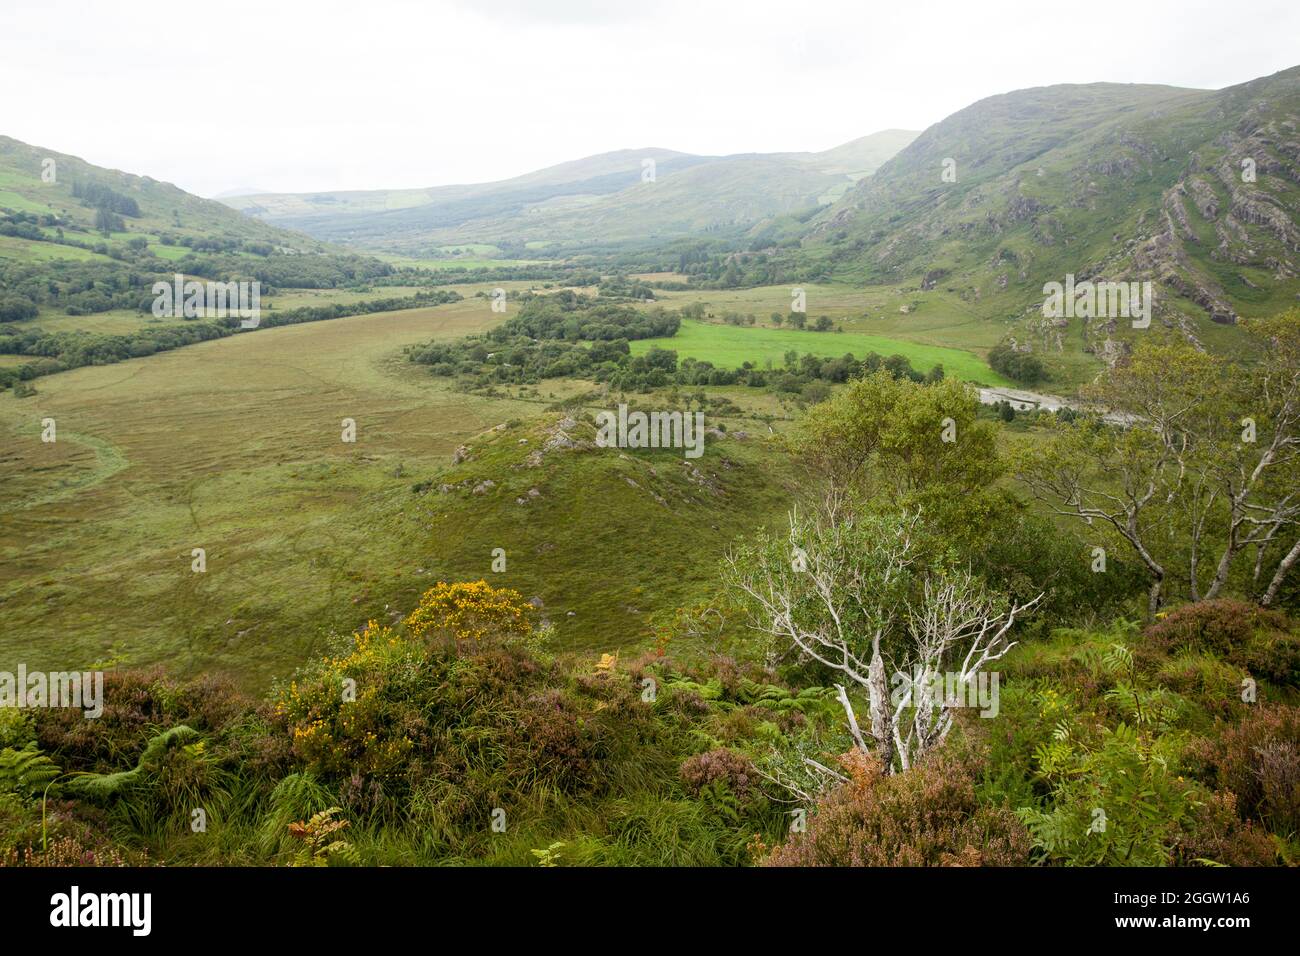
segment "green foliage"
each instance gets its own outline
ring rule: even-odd
[[[1291,780],[1300,779],[1300,761],[1291,760],[1296,725],[1286,710],[1264,709],[1240,701],[1239,671],[1213,657],[1170,656],[1130,624],[1121,623],[1106,632],[1060,629],[1046,641],[1020,646],[1005,661],[1006,674],[998,727],[976,720],[963,723],[963,734],[986,741],[991,751],[980,787],[985,800],[1009,800],[1033,835],[1038,862],[1069,865],[1190,865],[1199,860],[1251,865],[1274,862],[1275,846],[1267,830],[1285,842],[1288,813],[1267,811],[1257,774],[1261,753],[1272,753],[1272,807],[1285,806]],[[1192,663],[1205,682],[1188,676]]]
[[[532,849],[532,854],[537,857],[539,867],[549,868],[559,866],[562,855],[561,852],[566,845],[565,841],[556,841],[546,848],[542,849]]]
[[[921,510],[931,527],[953,542],[970,541],[1001,506],[995,483],[1003,469],[996,445],[994,424],[978,420],[978,401],[971,389],[954,379],[922,384],[881,371],[852,382],[833,398],[811,409],[793,441],[794,452],[817,474],[870,499],[904,511]]]
[[[991,349],[988,355],[989,365],[996,371],[1017,382],[1027,385],[1034,385],[1044,380],[1048,376],[1041,360],[1032,353],[1015,349],[1009,343],[1003,342]]]
[[[182,748],[200,741],[200,735],[189,727],[181,725],[157,734],[150,739],[134,768],[112,773],[83,773],[71,779],[65,786],[67,793],[93,801],[104,802],[128,794],[133,788],[147,784],[157,775],[168,753],[177,748]]]
[[[902,354],[884,358],[871,351],[860,360],[852,354],[831,355],[791,352],[781,373],[757,367],[758,361],[740,360],[730,369],[693,356],[680,360],[673,346],[685,312],[669,313],[661,308],[645,311],[564,290],[550,295],[524,295],[519,313],[482,336],[451,342],[436,341],[407,350],[410,361],[429,366],[434,375],[463,377],[473,387],[488,387],[501,384],[535,384],[546,379],[586,377],[619,390],[641,391],[668,386],[725,386],[742,384],[801,395],[804,401],[818,402],[830,395],[830,384],[845,382],[865,372],[887,367],[892,375],[920,382],[925,379]],[[748,354],[757,359],[765,347],[756,338],[763,333],[747,333]],[[635,348],[629,343],[650,340],[648,348]],[[691,323],[689,330],[720,328]]]
[[[0,751],[0,794],[16,794],[23,797],[35,796],[41,792],[60,775],[60,767],[32,742],[20,749],[6,748]]]
[[[0,749],[14,748],[21,749],[28,743],[35,740],[34,731],[30,720],[23,710],[13,707],[0,707]]]
[[[335,806],[318,812],[306,821],[291,823],[288,828],[291,836],[300,841],[302,845],[295,863],[298,866],[328,866],[340,863],[351,865],[359,865],[360,857],[355,847],[348,842],[332,837],[350,826],[350,822],[337,816],[343,812],[342,808]]]
[[[1257,677],[1282,685],[1300,683],[1300,640],[1285,612],[1265,609],[1250,603],[1228,598],[1182,605],[1164,615],[1145,631],[1144,638],[1151,646],[1167,650],[1211,653]]]
[[[1192,810],[1195,788],[1170,771],[1179,750],[1173,737],[1149,736],[1124,722],[1091,733],[1080,726],[1058,697],[1042,698],[1041,704],[1060,713],[1051,738],[1037,744],[1033,756],[1039,778],[1048,789],[1049,810],[1026,806],[1017,811],[1033,836],[1034,844],[1045,859],[1070,865],[1162,865],[1168,861],[1168,844],[1183,819]]]

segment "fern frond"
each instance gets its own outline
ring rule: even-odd
[[[60,775],[60,768],[32,742],[21,749],[6,748],[0,751],[0,793],[15,793],[21,796],[31,796],[42,790]]]

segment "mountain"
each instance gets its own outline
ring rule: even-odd
[[[259,187],[245,186],[240,186],[217,193],[212,198],[217,200],[236,197],[266,193],[268,191]]]
[[[104,241],[110,248],[131,233],[147,236],[156,245],[160,234],[179,240],[196,239],[262,243],[297,252],[320,252],[328,248],[320,241],[240,215],[223,203],[195,196],[171,184],[148,177],[96,166],[77,157],[0,135],[0,216],[57,218],[61,225],[37,224],[42,233],[54,236],[54,229],[62,228],[65,234],[83,233],[88,241]],[[84,188],[93,186],[103,191],[101,197],[125,211],[118,214],[125,228],[104,237],[94,228],[99,199],[75,195]]]
[[[22,353],[14,339],[54,321],[62,332],[90,329],[110,333],[136,333],[152,299],[152,284],[178,273],[222,281],[257,280],[267,295],[281,288],[338,288],[389,274],[391,267],[375,258],[341,250],[313,238],[244,216],[221,203],[189,194],[175,186],[151,178],[99,167],[73,156],[0,136],[0,339],[0,352]],[[65,316],[93,318],[64,320]]]
[[[1126,321],[1043,319],[1043,282],[1088,278],[1154,282],[1158,323],[1198,341],[1223,337],[1219,328],[1296,303],[1300,253],[1300,72],[1300,67],[1218,91],[1103,83],[1028,89],[982,100],[934,125],[808,223],[804,252],[825,258],[830,275],[874,283],[914,283],[921,292],[942,288],[959,295],[978,311],[1021,320],[1013,331],[1021,348],[1063,349],[1071,342],[1106,358],[1120,353],[1133,332]]]
[[[419,189],[240,196],[223,200],[241,212],[327,240],[408,253],[427,252],[442,246],[472,243],[518,246],[543,243],[555,250],[623,243],[646,244],[703,233],[738,235],[769,216],[812,209],[833,201],[910,141],[915,133],[890,129],[823,152],[701,156],[654,148],[620,151],[588,157],[499,182]]]

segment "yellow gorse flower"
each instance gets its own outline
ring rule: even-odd
[[[512,589],[497,589],[480,580],[476,582],[439,583],[424,593],[416,609],[405,619],[408,629],[417,639],[436,632],[446,633],[457,640],[480,640],[494,636],[525,636],[531,628],[528,618],[529,607],[520,593]]]

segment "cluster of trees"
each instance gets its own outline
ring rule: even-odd
[[[389,274],[391,267],[377,259],[349,254],[305,255],[284,254],[268,248],[266,255],[255,259],[236,253],[209,255],[192,254],[172,263],[161,260],[149,253],[145,237],[136,237],[124,244],[100,244],[99,251],[114,258],[114,262],[61,259],[39,262],[0,260],[0,301],[8,304],[0,309],[0,322],[33,317],[32,308],[53,307],[71,315],[96,314],[119,308],[150,312],[153,300],[152,287],[156,281],[170,282],[176,272],[221,282],[254,279],[262,283],[262,295],[272,295],[277,288],[336,288],[367,285],[371,279]]]
[[[773,312],[770,317],[773,324],[779,328],[784,321],[791,328],[801,330],[807,330],[819,332],[825,332],[830,331],[835,327],[833,321],[826,315],[819,316],[813,323],[809,324],[808,317],[805,313],[791,312],[785,316],[777,312]]]
[[[805,661],[812,679],[835,686],[853,745],[888,774],[905,772],[942,743],[954,724],[951,705],[918,697],[937,675],[954,674],[959,685],[974,681],[1010,649],[1017,625],[1031,612],[1048,619],[1069,620],[1083,608],[1116,608],[1142,587],[1130,567],[1117,560],[1110,576],[1090,574],[1085,541],[1053,528],[1049,519],[1028,513],[1001,481],[1009,466],[999,449],[996,424],[982,418],[972,389],[952,379],[920,384],[882,369],[857,379],[806,416],[792,437],[792,450],[808,471],[809,500],[792,514],[786,532],[761,532],[730,555],[726,580],[765,642],[769,663]],[[814,791],[837,781],[810,767],[807,789]]]
[[[957,394],[920,387],[908,375],[872,376],[857,381],[810,419],[804,454],[826,474],[847,479],[865,470],[888,491],[890,507],[918,508],[946,539],[957,540],[969,529],[983,527],[997,516],[971,511],[990,501],[996,477],[1007,469],[1055,515],[1077,520],[1089,546],[1093,571],[1112,571],[1122,561],[1128,580],[1143,584],[1149,620],[1172,600],[1210,601],[1235,592],[1268,607],[1290,599],[1295,565],[1300,562],[1300,309],[1243,325],[1255,342],[1251,359],[1240,361],[1207,354],[1185,344],[1144,345],[1083,392],[1101,412],[1052,415],[1048,440],[1027,445],[1012,461],[991,471],[976,466],[1000,460],[990,438],[991,423],[962,418]],[[932,439],[941,419],[952,420],[954,440],[899,459],[896,453],[905,437],[885,436],[889,429],[921,427],[930,431],[909,440]],[[943,478],[947,462],[959,463],[966,478],[956,483]],[[942,395],[949,404],[924,410]],[[878,484],[872,500],[882,501]]]
[[[759,533],[730,554],[725,582],[765,644],[770,666],[803,669],[810,684],[834,686],[851,752],[834,763],[821,752],[795,750],[765,775],[802,802],[820,804],[814,827],[834,830],[804,841],[796,860],[854,862],[879,839],[861,797],[891,784],[862,782],[876,774],[905,788],[973,740],[994,741],[998,799],[1010,799],[1040,858],[1078,863],[1265,862],[1291,858],[1296,815],[1259,810],[1261,790],[1294,794],[1294,760],[1272,786],[1274,753],[1295,751],[1297,709],[1245,694],[1258,678],[1290,697],[1300,665],[1300,636],[1285,615],[1229,597],[1294,606],[1300,535],[1300,309],[1246,326],[1258,345],[1250,360],[1233,362],[1179,344],[1145,346],[1089,390],[1106,412],[1056,416],[1049,438],[1006,454],[971,390],[951,381],[922,384],[880,373],[858,379],[807,415],[791,436],[796,459],[806,464],[812,497],[791,513],[787,531]],[[1016,674],[1024,662],[1000,663],[1017,642],[1051,630],[1066,625],[1031,660],[1032,696],[1002,698],[1010,713],[992,736],[957,728],[956,713],[993,668]],[[1141,636],[1121,615],[1142,602],[1151,621]],[[1214,737],[1188,740],[1187,727],[1205,728],[1214,713]],[[1093,637],[1079,622],[1119,618]],[[1092,825],[1100,807],[1109,823],[1103,838]],[[1189,601],[1166,615],[1158,612],[1173,597]],[[1045,510],[1020,497],[1023,488],[1048,505]]]
[[[94,225],[95,230],[107,236],[114,232],[120,232],[125,230],[125,223],[121,216],[116,213],[99,206],[96,210]]]
[[[580,288],[599,286],[602,274],[589,266],[565,264],[536,264],[527,266],[517,265],[467,266],[451,265],[433,270],[414,267],[396,267],[386,276],[375,280],[375,285],[414,286],[435,286],[491,282],[508,282],[523,281],[544,283],[548,288],[559,285]]]
[[[1015,349],[1010,343],[1003,341],[989,351],[988,362],[992,369],[1022,384],[1035,384],[1044,380],[1048,376],[1041,360],[1031,353]]]
[[[238,253],[190,254],[174,263],[170,271],[211,278],[233,279],[250,277],[263,283],[263,295],[268,294],[276,288],[299,288],[320,289],[341,288],[370,283],[374,280],[389,276],[393,270],[390,265],[372,257],[353,254],[295,254],[269,250],[252,259]],[[241,242],[240,249],[246,252],[253,251]]]
[[[87,231],[73,222],[55,214],[35,214],[19,212],[0,213],[0,234],[37,242],[44,242],[83,249],[123,261],[130,261],[140,257],[147,247],[147,241],[141,236],[128,241],[126,246],[108,243],[100,239],[81,239],[65,234],[65,226],[69,233],[90,235]],[[116,214],[99,210],[96,217],[96,229],[106,234],[113,231],[123,231],[124,225]],[[54,229],[54,235],[47,234],[46,229]],[[132,247],[137,242],[144,244]]]
[[[122,194],[104,185],[92,182],[74,182],[72,186],[73,197],[81,200],[83,205],[118,217],[122,216],[138,218],[141,214],[137,201],[133,198]]]
[[[1291,569],[1300,561],[1300,309],[1243,324],[1258,357],[1240,363],[1180,343],[1138,347],[1128,362],[1114,367],[1084,392],[1109,414],[1062,418],[1051,441],[1034,447],[1019,464],[1019,478],[1058,514],[1084,522],[1101,546],[1127,551],[1146,570],[1149,614],[1152,618],[1172,595],[1196,601],[1218,597],[1231,590],[1257,598],[1264,605],[1276,603]]]
[[[63,226],[68,225],[68,221],[55,214],[37,214],[15,211],[0,214],[0,235],[10,236],[37,241],[48,241],[42,227],[58,229],[61,237]]]
[[[165,245],[188,248],[196,252],[241,252],[261,256],[267,256],[277,249],[276,244],[263,240],[252,240],[230,236],[197,236],[175,233],[165,230],[158,233],[158,240]]]
[[[0,294],[0,322],[18,321],[37,317],[38,308],[32,300],[22,295],[11,293]]]
[[[799,262],[795,249],[775,248],[744,252],[727,249],[703,248],[679,253],[676,271],[688,276],[692,287],[709,289],[748,287],[812,281],[828,277],[819,265]]]
[[[618,299],[651,300],[655,299],[654,291],[650,285],[639,279],[635,279],[619,274],[607,278],[600,283],[598,289],[598,295],[603,298]]]
[[[695,303],[674,314],[658,309],[645,312],[567,292],[525,298],[520,314],[483,336],[448,342],[434,342],[407,350],[410,360],[429,366],[435,375],[464,377],[473,388],[504,384],[535,384],[543,379],[566,377],[589,378],[621,390],[640,391],[673,385],[692,386],[743,385],[797,395],[810,404],[827,398],[831,385],[883,370],[893,377],[916,382],[941,381],[945,373],[940,365],[922,374],[902,354],[884,357],[872,352],[861,360],[848,353],[835,359],[788,351],[781,366],[769,361],[763,368],[749,362],[730,370],[693,357],[679,361],[677,351],[653,347],[640,356],[631,355],[630,340],[671,336],[679,329],[682,316],[698,315],[703,305]]]
[[[38,306],[51,306],[73,315],[97,313],[119,308],[135,308],[154,280],[168,278],[160,273],[134,268],[124,263],[92,260],[53,259],[45,262],[26,262],[0,259],[0,299],[14,303],[12,310],[0,313],[0,321],[11,321],[33,317]]]
[[[680,315],[656,308],[647,311],[583,295],[567,289],[548,295],[523,294],[519,313],[487,334],[491,341],[503,343],[520,335],[541,340],[596,341],[631,340],[673,336],[680,326]]]

